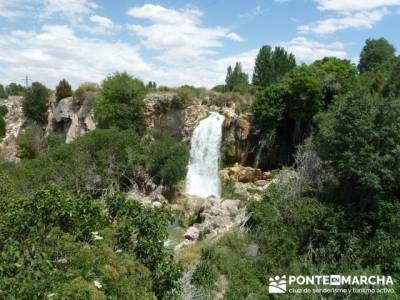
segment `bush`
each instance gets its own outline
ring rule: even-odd
[[[26,117],[31,119],[35,121],[40,124],[43,124],[47,122],[47,115],[48,103],[49,91],[45,86],[38,82],[34,82],[31,87],[27,91],[26,96],[23,102],[23,111]]]
[[[0,107],[0,117],[2,117],[6,116],[8,112],[8,108],[6,106],[2,105]]]
[[[95,105],[95,115],[99,128],[104,128],[117,127],[121,129],[126,129],[130,128],[142,133],[145,127],[144,111],[145,107],[144,100],[145,91],[146,91],[144,84],[139,79],[133,78],[126,73],[117,73],[106,78],[103,82],[101,87],[102,93]]]
[[[85,83],[80,84],[78,88],[74,93],[73,99],[75,104],[81,105],[84,103],[86,98],[87,98],[87,94],[97,94],[100,90],[100,89],[98,85],[99,84],[87,82]]]
[[[72,94],[72,90],[71,86],[66,79],[64,79],[60,81],[56,88],[56,100],[59,101],[65,98],[71,97],[73,93]]]
[[[0,138],[3,138],[6,134],[6,123],[3,117],[1,115],[0,118]]]
[[[33,127],[28,129],[17,137],[18,155],[20,158],[24,158],[31,159],[45,154],[47,150],[46,143],[42,129],[38,127]]]
[[[25,96],[27,89],[23,86],[19,84],[14,83],[10,83],[7,87],[6,85],[6,94],[9,96]]]

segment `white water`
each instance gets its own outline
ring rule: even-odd
[[[220,151],[222,136],[222,125],[225,117],[215,112],[212,112],[209,117],[201,121],[199,125],[195,129],[191,141],[190,159],[186,181],[185,190],[188,194],[203,197],[214,195],[219,197],[221,193],[221,184],[218,172],[219,168]]]

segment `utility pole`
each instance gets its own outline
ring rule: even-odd
[[[29,86],[29,81],[30,83],[31,79],[30,80],[27,74],[26,77],[23,79],[21,80],[24,80],[26,88],[30,87]]]

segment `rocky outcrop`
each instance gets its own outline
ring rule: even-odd
[[[127,197],[128,199],[132,199],[141,203],[146,206],[159,207],[160,207],[164,206],[168,204],[168,200],[164,197],[163,193],[163,189],[162,186],[158,186],[149,192],[141,191],[137,189],[132,190],[127,193]]]
[[[1,102],[1,104],[7,107],[8,111],[4,118],[6,123],[6,134],[4,138],[0,140],[0,150],[7,160],[12,161],[18,161],[17,154],[16,139],[18,136],[24,129],[26,125],[27,121],[23,113],[22,103],[23,101],[23,97],[17,96],[11,96]]]
[[[271,172],[264,172],[260,169],[250,167],[246,167],[236,163],[233,167],[229,167],[224,169],[220,171],[221,178],[225,181],[231,181],[245,183],[256,183],[256,185],[265,185],[266,181],[271,179]]]
[[[246,219],[246,212],[245,208],[242,208],[239,200],[229,200],[211,196],[207,198],[189,197],[188,199],[181,217],[181,224],[184,226],[189,227],[185,234],[185,238],[190,241],[201,239],[211,236],[216,236],[227,231],[234,226],[242,225]],[[188,244],[187,242],[183,242],[183,244],[177,246],[178,248]]]
[[[177,97],[175,93],[152,93],[147,95],[145,99],[146,107],[146,124],[148,128],[155,128],[168,131],[169,132],[178,139],[185,142],[189,142],[193,132],[201,120],[208,116],[208,109],[205,105],[194,104],[186,106],[180,105],[176,97]]]
[[[79,136],[96,128],[92,107],[94,100],[95,95],[91,95],[92,99],[91,100],[89,95],[86,95],[86,98],[83,104],[79,106],[75,104],[72,97],[63,99],[57,102],[54,96],[51,100],[48,113],[48,124],[46,130],[47,133],[53,132],[65,134],[66,138],[66,143],[69,143],[73,141]]]
[[[254,149],[253,142],[254,137],[252,135],[250,119],[249,115],[245,114],[235,114],[235,107],[234,103],[228,103],[229,106],[221,108],[221,112],[225,117],[222,150],[224,163],[229,163],[238,162],[242,164],[246,164],[252,155]]]

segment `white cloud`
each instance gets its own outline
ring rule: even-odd
[[[91,13],[100,6],[89,0],[42,0],[43,5],[43,9],[40,15],[41,18],[47,18],[56,15],[61,15],[67,19],[72,23],[79,23],[83,21],[82,17]]]
[[[246,40],[237,34],[233,32],[231,32],[227,34],[226,37],[231,40],[233,41],[240,42],[245,42]]]
[[[0,82],[18,81],[27,74],[35,81],[41,81],[53,88],[61,78],[67,78],[75,86],[82,81],[91,81],[100,82],[107,74],[117,71],[127,71],[135,75],[139,75],[144,77],[159,76],[158,71],[154,69],[140,57],[138,48],[125,43],[114,43],[78,37],[69,26],[44,26],[40,32],[20,31],[14,31],[7,35],[1,36],[0,51],[0,64],[4,65],[0,72]]]
[[[314,2],[318,3],[318,10],[343,11],[361,11],[370,10],[382,7],[393,6],[400,6],[400,0],[314,0]]]
[[[127,29],[135,33],[141,40],[142,44],[146,47],[153,49],[161,50],[161,54],[157,58],[165,63],[174,65],[191,63],[195,61],[202,61],[205,56],[215,54],[215,48],[222,47],[223,45],[222,39],[230,39],[236,41],[240,41],[244,39],[226,28],[220,27],[205,27],[201,25],[202,12],[196,9],[181,9],[177,10],[169,9],[159,5],[147,4],[140,7],[133,7],[128,10],[128,14],[136,18],[148,20],[152,24],[146,26],[134,24],[127,25]]]
[[[114,23],[109,18],[101,16],[95,15],[94,15],[90,17],[90,20],[94,23],[95,23],[99,26],[107,29],[111,29],[114,25]]]
[[[288,52],[294,54],[298,62],[310,63],[312,61],[326,57],[334,56],[342,59],[347,57],[347,54],[345,50],[345,44],[339,42],[327,43],[323,43],[305,38],[306,37],[298,37],[286,42],[279,42],[275,43],[275,45],[284,47]]]
[[[35,6],[39,3],[38,1],[30,0],[0,0],[0,17],[11,18],[22,17],[27,15],[33,11],[35,10]]]
[[[386,15],[390,13],[388,9],[384,8],[380,9],[371,11],[362,11],[351,14],[349,13],[342,14],[338,17],[330,18],[318,21],[314,24],[308,25],[302,25],[297,28],[300,33],[314,33],[318,35],[325,35],[332,34],[340,30],[343,30],[351,28],[362,29],[368,29],[372,28],[375,24],[382,20]]]
[[[0,0],[0,17],[10,18],[27,17],[37,17],[42,20],[52,17],[56,15],[60,15],[64,17],[71,23],[77,24],[83,21],[83,16],[90,14],[99,7],[96,3],[90,0]]]
[[[379,22],[387,15],[392,12],[388,9],[391,6],[400,6],[400,0],[331,0],[312,0],[317,3],[317,8],[322,11],[331,11],[337,14],[332,17],[321,20],[311,24],[302,25],[297,28],[300,33],[313,33],[319,35],[327,35],[332,34],[338,31],[352,28],[357,29],[371,29],[375,24]]]

